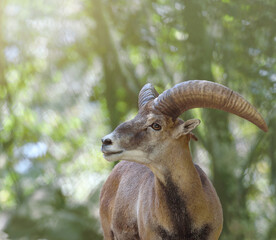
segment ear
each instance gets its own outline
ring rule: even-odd
[[[188,120],[183,123],[176,128],[174,132],[174,136],[176,139],[184,135],[187,135],[188,134],[200,124],[200,120],[198,119],[191,119],[189,120]]]

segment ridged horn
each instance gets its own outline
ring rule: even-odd
[[[220,84],[208,81],[202,80],[193,80],[180,83],[176,85],[172,88],[165,91],[161,94],[154,101],[154,107],[160,111],[164,114],[176,118],[186,111],[190,109],[197,108],[213,108],[222,110],[228,112],[232,113],[245,119],[251,122],[257,126],[264,131],[267,132],[268,128],[263,118],[253,106],[240,95],[232,90]]]
[[[138,103],[139,109],[143,106],[148,102],[151,100],[155,99],[159,95],[157,91],[155,89],[151,83],[146,83],[143,88],[140,90]]]

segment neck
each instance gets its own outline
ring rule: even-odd
[[[188,192],[193,188],[200,189],[202,188],[200,178],[197,172],[193,163],[189,148],[189,144],[188,141],[178,142],[172,147],[168,149],[170,150],[163,154],[162,155],[161,159],[159,159],[158,163],[151,166],[149,166],[155,176],[156,182],[161,182],[165,187],[169,180],[179,187],[180,190],[186,194]]]
[[[181,146],[176,146],[170,149],[168,153],[163,155],[161,160],[162,166],[159,165],[150,167],[155,177],[155,185],[154,189],[155,193],[155,202],[154,206],[158,206],[155,212],[157,218],[162,223],[161,225],[178,232],[179,236],[183,236],[182,240],[188,238],[187,236],[192,236],[194,228],[197,228],[202,221],[199,217],[203,216],[206,209],[204,193],[199,175],[193,163],[189,149],[188,142],[184,142]],[[164,229],[159,231],[165,234]],[[190,215],[193,211],[194,215]],[[159,212],[161,208],[163,211]]]

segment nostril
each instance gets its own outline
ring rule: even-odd
[[[112,140],[108,138],[104,139],[102,139],[103,146],[104,145],[111,145],[112,144]]]

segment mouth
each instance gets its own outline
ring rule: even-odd
[[[113,151],[103,151],[105,157],[108,156],[120,154],[124,151],[122,150],[120,151],[113,152],[115,151],[111,152]]]

